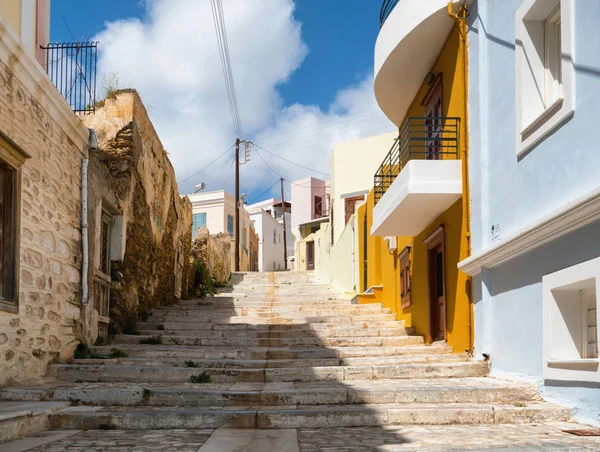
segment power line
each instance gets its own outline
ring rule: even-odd
[[[230,151],[235,145],[232,145],[224,152],[218,157],[207,165],[188,177],[180,181],[178,181],[178,185],[185,182],[199,174],[215,163]]]
[[[229,176],[231,172],[231,168],[232,169],[235,162],[235,158],[233,158],[230,166],[225,179],[223,185],[222,189],[224,190]]]
[[[255,144],[256,147],[276,157],[289,163],[310,171],[324,175],[329,176],[329,174],[327,173],[321,172],[308,167],[302,165],[287,159],[267,150],[260,146]]]
[[[252,204],[257,200],[266,194],[274,187],[281,182],[278,179],[274,184],[262,193],[256,197],[251,200],[252,201],[247,202],[248,204]]]

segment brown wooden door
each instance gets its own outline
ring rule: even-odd
[[[307,265],[307,270],[314,270],[314,242],[311,241],[306,243]]]
[[[428,275],[429,297],[430,328],[429,341],[446,340],[446,300],[445,277],[445,261],[444,230],[443,226],[440,226],[424,240],[428,248]]]

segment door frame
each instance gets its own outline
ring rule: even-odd
[[[430,343],[436,340],[447,340],[447,312],[446,285],[445,281],[446,277],[446,257],[444,233],[444,228],[442,224],[437,229],[424,239],[424,241],[428,248],[428,274],[429,314],[429,329],[428,340]],[[432,257],[435,251],[441,249],[442,255],[442,287],[443,293],[442,297],[438,297],[435,293],[437,279],[436,274],[435,261]],[[443,337],[437,337],[436,325],[440,330],[443,325]],[[438,308],[439,298],[442,298],[442,310]],[[434,317],[436,312],[442,314]]]
[[[310,241],[306,242],[306,262],[307,270],[314,270],[315,268],[315,248],[314,241]],[[309,259],[309,254],[312,258],[312,263]],[[310,252],[308,251],[311,250]]]
[[[433,117],[435,119],[425,119],[425,132],[427,137],[432,137],[437,138],[441,135],[443,128],[443,123],[440,117],[443,117],[444,111],[443,94],[442,73],[439,73],[435,78],[429,90],[421,103],[425,111],[425,118]],[[441,147],[440,142],[436,140],[433,144],[429,141],[425,141],[425,159],[432,160],[438,160],[443,159],[440,149]],[[435,113],[435,108],[439,101],[439,114]]]

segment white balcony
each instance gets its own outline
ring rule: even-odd
[[[425,77],[434,64],[448,35],[454,24],[454,20],[449,17],[447,10],[448,0],[399,0],[382,25],[375,47],[374,74],[374,88],[377,101],[384,114],[398,127],[403,120],[408,108]],[[454,1],[455,6],[461,2]]]
[[[409,117],[400,130],[398,138],[381,164],[374,177],[375,207],[373,211],[373,224],[370,233],[375,236],[416,236],[462,196],[462,163],[459,159],[460,131],[460,118],[447,117],[435,118]]]

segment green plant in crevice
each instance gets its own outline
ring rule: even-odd
[[[203,372],[200,374],[191,376],[190,378],[190,382],[200,384],[211,383],[212,380],[210,375],[205,372]]]
[[[163,331],[165,330],[165,326],[164,324],[160,324],[157,326],[157,330]]]
[[[150,315],[146,310],[142,310],[140,313],[140,317],[143,322],[146,322],[148,319]]]
[[[117,430],[117,426],[113,424],[101,424],[98,426],[99,430]]]
[[[116,348],[112,348],[111,351],[111,358],[124,358],[128,357],[128,354],[124,351]]]
[[[91,350],[87,344],[81,343],[79,344],[78,344],[74,352],[74,358],[77,359],[96,359],[100,357],[96,354],[96,353]]]
[[[143,389],[142,396],[142,401],[143,405],[148,405],[150,400],[150,399],[154,394],[151,390],[147,389]]]
[[[122,328],[122,333],[128,335],[138,335],[142,334],[137,330],[137,320],[133,318],[128,318],[125,322]]]
[[[185,366],[189,368],[196,368],[200,367],[198,363],[194,362],[195,361],[187,360],[189,361],[185,361]]]
[[[160,336],[152,336],[145,339],[140,340],[139,344],[154,345],[158,345],[162,344],[162,337]]]
[[[96,346],[100,346],[105,344],[106,343],[106,339],[104,337],[98,336],[95,341],[94,344]]]
[[[201,297],[205,297],[208,295],[212,295],[216,294],[215,283],[209,272],[208,268],[199,260],[194,260],[194,287]]]

